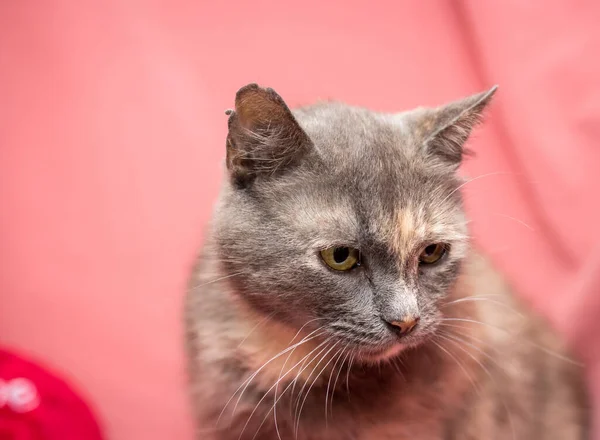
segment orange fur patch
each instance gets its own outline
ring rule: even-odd
[[[415,250],[414,247],[420,243],[426,236],[427,228],[422,211],[418,208],[410,205],[400,210],[396,215],[396,221],[391,230],[393,249],[400,257],[403,260],[409,256]]]

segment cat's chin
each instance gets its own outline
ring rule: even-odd
[[[396,343],[385,347],[380,350],[367,350],[361,353],[361,361],[368,363],[377,363],[388,360],[397,356],[403,351],[410,347],[409,346],[401,343]]]

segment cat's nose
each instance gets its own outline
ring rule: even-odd
[[[407,316],[401,320],[391,321],[389,324],[394,327],[399,334],[403,336],[408,334],[412,332],[416,327],[420,319],[419,317]]]

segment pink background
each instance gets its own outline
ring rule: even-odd
[[[110,440],[190,438],[191,429],[185,396],[181,333],[181,303],[191,260],[199,245],[218,188],[226,127],[225,109],[232,106],[235,90],[253,81],[274,87],[292,106],[332,97],[391,112],[422,104],[438,104],[500,83],[500,90],[485,127],[477,133],[472,146],[479,154],[464,167],[469,176],[483,176],[465,187],[475,236],[510,277],[517,288],[567,334],[589,361],[589,377],[596,396],[600,396],[600,212],[597,207],[600,189],[600,32],[600,3],[592,1],[500,2],[463,1],[379,2],[305,1],[293,7],[278,1],[220,2],[175,0],[155,2],[110,0],[37,2],[24,0],[0,2],[0,342],[33,355],[63,372],[91,400]]]

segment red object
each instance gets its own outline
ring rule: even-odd
[[[100,429],[89,407],[66,382],[43,368],[8,351],[0,350],[0,440],[102,440]]]

